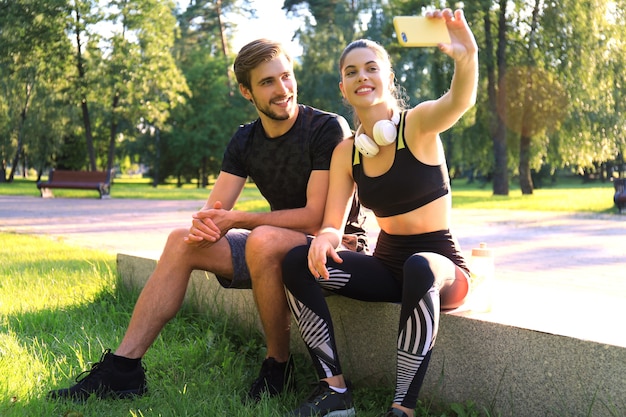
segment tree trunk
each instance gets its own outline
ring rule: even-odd
[[[115,140],[117,129],[117,117],[115,111],[119,103],[119,92],[116,91],[114,95],[112,104],[111,113],[111,122],[109,142],[108,156],[107,167],[107,172],[111,173],[112,171],[114,161],[116,144]]]
[[[518,169],[519,175],[520,187],[523,195],[532,195],[533,193],[534,185],[532,180],[530,167],[531,143],[531,137],[527,135],[521,135],[520,142],[520,148],[519,165]]]
[[[206,155],[202,157],[201,174],[201,185],[203,188],[208,186],[208,178],[207,169],[208,159]]]
[[[89,158],[89,167],[91,171],[96,171],[97,169],[95,154],[93,143],[93,139],[90,122],[89,112],[87,102],[85,97],[81,97],[81,108],[83,117],[83,121],[85,129],[85,133],[87,149],[88,154]]]
[[[160,130],[155,127],[156,152],[155,163],[154,161],[153,185],[152,183],[153,188],[157,188],[159,181],[159,175],[160,175],[159,171],[161,151],[160,138]]]
[[[507,152],[506,131],[505,127],[502,122],[498,119],[497,129],[493,137],[493,144],[495,164],[493,182],[493,194],[496,195],[509,196],[508,156]]]
[[[81,15],[76,4],[75,13],[75,31],[77,47],[77,62],[76,62],[79,78],[81,106],[86,142],[87,150],[89,158],[90,170],[95,171],[97,170],[93,140],[88,107],[86,95],[85,68],[82,55],[81,30]]]
[[[225,58],[229,56],[228,44],[226,36],[226,32],[223,21],[222,16],[222,0],[217,0],[216,5],[217,12],[217,16],[220,32],[220,36],[222,48],[222,52]],[[229,94],[232,96],[234,93],[230,75],[231,68],[227,65],[226,72],[226,77],[228,85]]]
[[[492,137],[494,156],[493,189],[493,195],[509,195],[508,160],[506,134],[506,129],[503,120],[505,109],[498,103],[504,103],[506,95],[506,90],[500,80],[504,76],[506,69],[505,53],[506,41],[506,0],[500,0],[500,10],[498,26],[498,41],[495,60],[493,56],[494,46],[491,30],[492,26],[488,11],[484,18],[487,60],[488,98],[491,117],[489,129]]]
[[[18,130],[18,138],[16,150],[12,163],[11,168],[8,179],[9,183],[13,182],[16,167],[18,166],[20,153],[22,153],[24,137],[24,128],[25,122],[28,112],[29,105],[33,87],[33,84],[27,83],[26,88],[26,96],[24,105],[20,114],[20,120]]]
[[[526,82],[524,86],[523,108],[522,109],[523,114],[522,118],[520,141],[520,151],[518,171],[519,175],[520,187],[523,195],[532,195],[534,187],[531,175],[530,163],[531,155],[532,132],[536,130],[532,123],[536,123],[530,115],[532,112],[531,106],[535,105],[531,99],[534,93],[534,89],[531,71],[534,65],[534,60],[532,55],[535,42],[534,41],[537,29],[540,0],[535,0],[535,4],[532,15],[531,28],[529,35],[529,45],[527,51],[527,57],[529,65],[526,70]]]

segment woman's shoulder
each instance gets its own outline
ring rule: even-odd
[[[354,137],[352,136],[341,141],[335,148],[333,154],[333,162],[336,163],[347,166],[351,166],[354,146]]]
[[[335,151],[336,152],[340,153],[349,152],[351,153],[354,146],[354,136],[351,136],[343,140],[336,146]]]
[[[405,139],[411,142],[426,140],[430,140],[436,137],[441,131],[439,124],[435,121],[431,120],[437,112],[436,100],[428,100],[419,103],[414,107],[406,111],[404,131],[405,135]]]

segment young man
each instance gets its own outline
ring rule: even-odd
[[[94,394],[100,397],[121,397],[144,394],[147,390],[145,375],[141,360],[162,329],[181,307],[191,272],[195,269],[212,271],[222,286],[229,288],[252,288],[267,342],[267,357],[248,394],[249,399],[259,400],[263,393],[275,396],[291,385],[293,368],[289,353],[289,331],[291,319],[282,282],[281,262],[287,252],[294,247],[306,244],[309,237],[317,232],[321,223],[327,194],[330,160],[335,146],[351,133],[347,123],[342,117],[297,104],[297,84],[294,77],[292,60],[278,43],[262,39],[250,43],[242,48],[233,64],[241,94],[255,106],[259,117],[256,121],[240,127],[233,136],[225,152],[221,171],[205,206],[193,215],[190,229],[178,229],[171,232],[156,268],[140,294],[124,337],[115,352],[106,351],[99,362],[74,385],[69,388],[51,391],[48,397],[82,399]],[[269,213],[252,213],[232,210],[249,176],[272,207]],[[356,222],[349,233],[361,232],[357,205],[349,221]]]

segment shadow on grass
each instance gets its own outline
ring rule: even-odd
[[[206,316],[184,306],[179,313],[163,330],[144,359],[148,377],[149,393],[139,399],[98,401],[92,398],[83,404],[61,401],[47,401],[45,397],[48,390],[70,386],[77,375],[99,359],[104,348],[116,348],[130,318],[137,293],[118,285],[113,288],[106,288],[94,297],[92,302],[56,310],[49,309],[8,315],[4,320],[7,335],[1,349],[16,359],[16,369],[12,369],[5,357],[2,361],[7,384],[0,406],[0,414],[4,417],[31,415],[52,416],[63,416],[72,411],[85,416],[170,416],[211,415],[218,410],[230,416],[273,415],[287,398],[267,400],[256,406],[245,406],[241,400],[255,377],[264,354],[264,344],[260,334],[230,326],[227,318]],[[307,359],[299,357],[298,362],[302,363]]]

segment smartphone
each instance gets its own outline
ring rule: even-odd
[[[393,18],[393,23],[399,43],[405,47],[423,47],[436,46],[440,43],[450,43],[450,38],[446,24],[443,19],[432,19],[421,16],[397,16]]]

